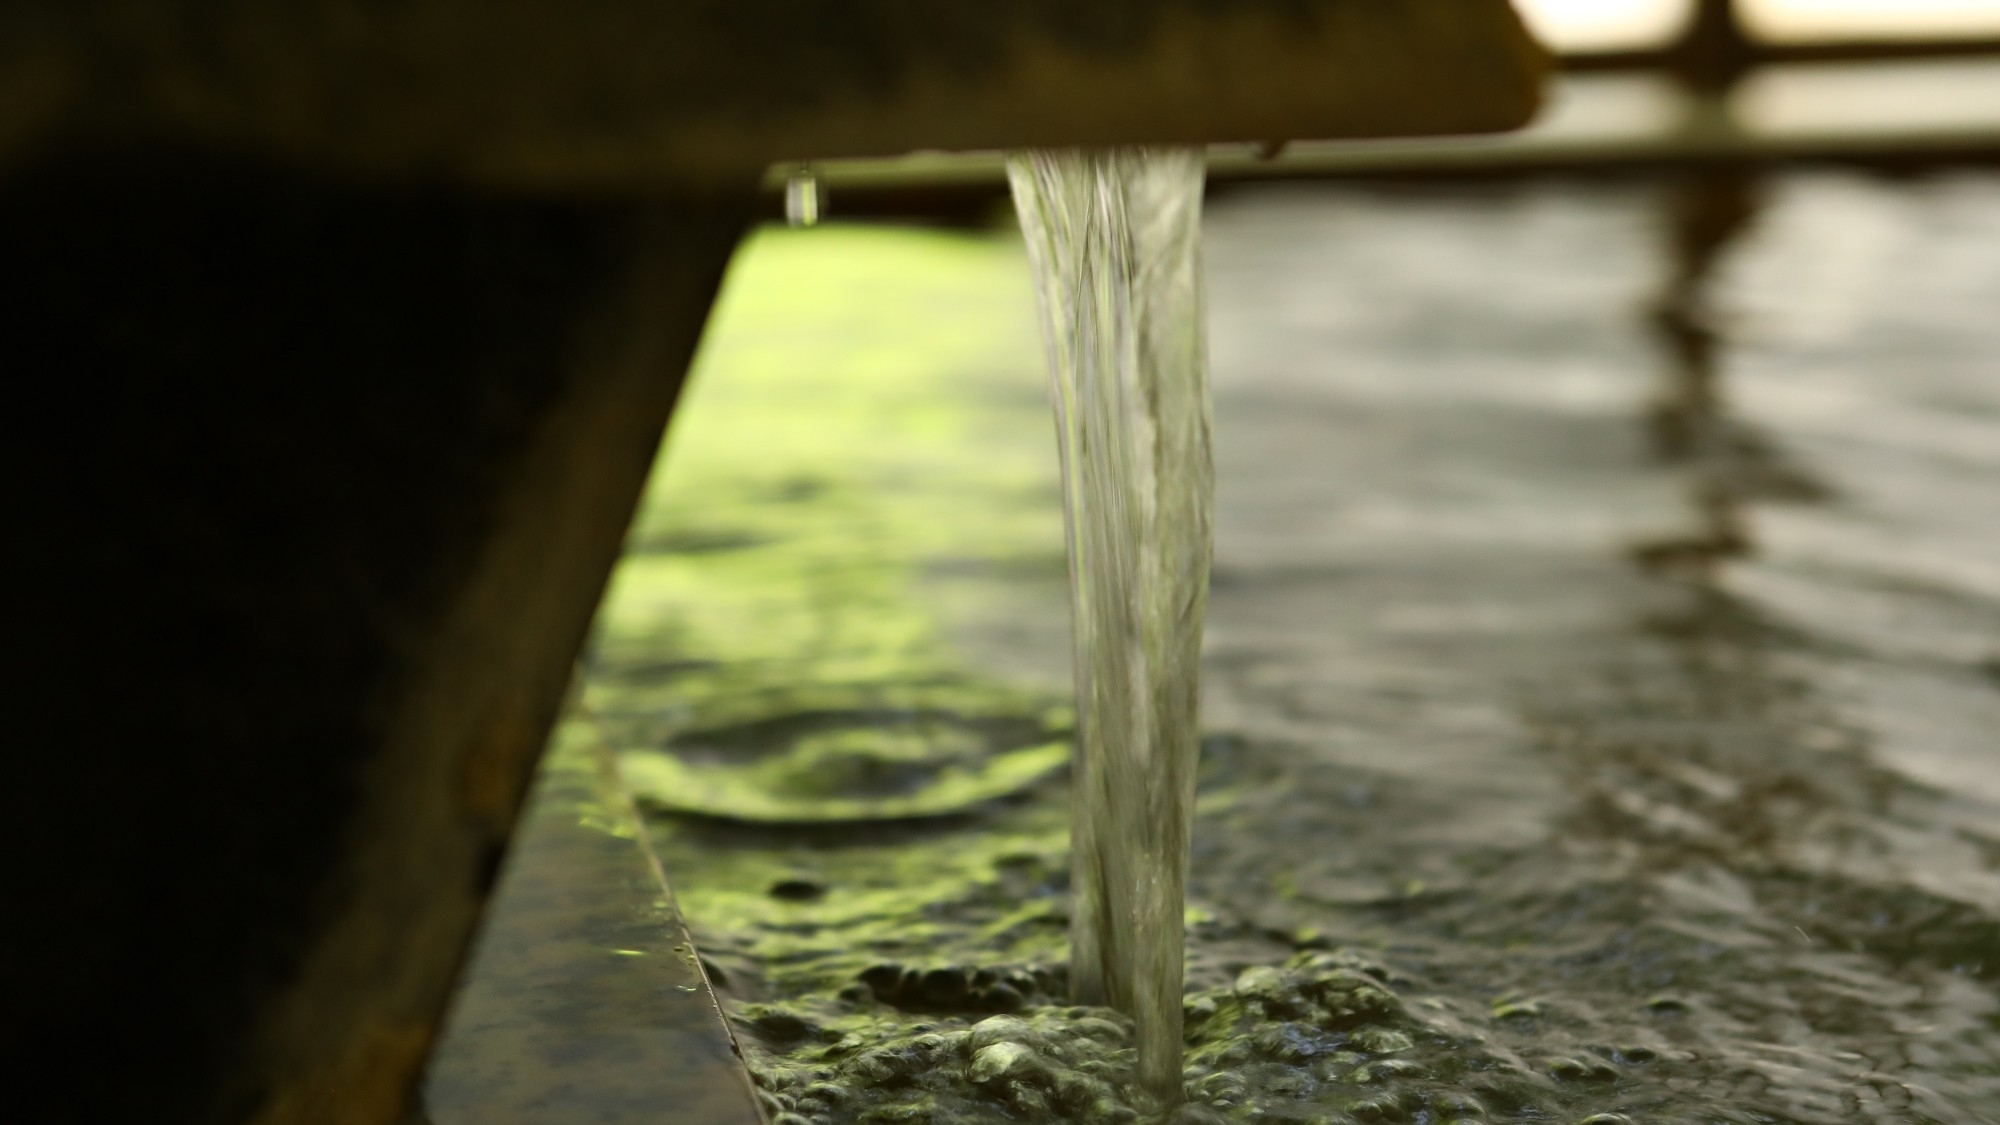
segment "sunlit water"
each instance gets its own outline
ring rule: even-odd
[[[1815,175],[1777,178],[1712,294],[1721,402],[1737,426],[1714,433],[1720,466],[1661,457],[1648,422],[1670,365],[1652,314],[1670,274],[1656,185],[1247,190],[1211,202],[1204,219],[1215,415],[1216,515],[1188,908],[1182,1114],[1206,1122],[1896,1123],[1985,1123],[2000,1102],[2000,669],[2000,318],[2000,176],[1894,181]],[[1068,784],[1032,768],[1073,724],[1062,500],[1033,292],[1019,236],[834,225],[760,233],[737,262],[585,665],[586,722],[638,763],[671,756],[701,787],[640,790],[653,837],[776,1124],[1130,1122],[1136,1061],[1129,1016],[1070,1000]],[[1701,565],[1710,487],[1812,480],[1818,489],[1753,487],[1731,501],[1750,553]]]
[[[1198,148],[1033,151],[1010,159],[1009,175],[1036,282],[1050,367],[1066,519],[1078,722],[1072,781],[1072,896],[1070,980],[1074,1000],[1113,1007],[1134,1017],[1142,1085],[1165,1105],[1180,1101],[1185,883],[1194,803],[1200,656],[1212,544],[1213,474],[1199,236],[1204,157]]]

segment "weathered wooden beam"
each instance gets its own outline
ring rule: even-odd
[[[1001,3],[941,3],[934,0],[702,0],[695,2],[499,0],[33,0],[0,8],[0,163],[50,143],[186,140],[356,174],[591,192],[742,178],[774,160],[1033,145],[1255,141],[1494,131],[1524,124],[1537,105],[1544,58],[1505,0],[1017,0]]]

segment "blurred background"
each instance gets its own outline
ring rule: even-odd
[[[2000,130],[2000,4],[1976,0],[1523,0],[1516,6],[1538,37],[1560,54],[1562,70],[1536,124],[1506,136],[1473,139],[1289,144],[1271,160],[1271,147],[1216,146],[1211,175],[1227,181],[1374,173],[1395,175],[1573,169],[1758,159],[1847,160],[1880,166],[1949,159],[1988,162]],[[936,154],[886,161],[833,162],[820,169],[832,188],[862,189],[844,210],[949,214],[950,202],[1000,185],[999,158]]]
[[[1218,1002],[1244,970],[1334,949],[1393,990],[1400,1014],[1369,1050],[1297,1039],[1193,1046],[1189,1095],[1230,1120],[1443,1119],[1985,1122],[2000,1104],[2000,395],[2000,3],[1978,0],[1520,0],[1565,66],[1541,123],[1508,137],[1214,149],[1206,230],[1219,486],[1189,956],[1191,1003]],[[1063,958],[1065,806],[1058,783],[1069,681],[1060,496],[1030,282],[996,156],[927,155],[773,170],[768,208],[801,176],[824,192],[820,227],[765,226],[740,249],[585,662],[585,691],[567,719],[617,748],[699,946],[772,1109],[808,1120],[1005,1120],[999,1105],[849,1074],[870,1048],[910,1043],[951,1009],[1043,1004]]]

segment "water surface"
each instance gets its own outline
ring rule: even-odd
[[[1717,267],[1720,461],[1663,452],[1652,419],[1681,376],[1649,313],[1669,275],[1661,189],[1545,186],[1394,196],[1314,188],[1239,194],[1213,204],[1207,222],[1218,494],[1187,954],[1185,1116],[1257,1121],[1982,1122],[2000,1099],[2000,493],[2000,180],[1973,176],[1903,183],[1808,175],[1766,185],[1764,209]],[[582,715],[625,750],[680,754],[763,794],[790,762],[831,760],[831,794],[865,814],[833,825],[655,811],[649,823],[771,1104],[806,1121],[1117,1121],[1133,1116],[1131,1023],[1112,1009],[1071,1004],[1066,788],[1059,772],[992,781],[988,764],[1070,736],[1070,664],[1061,496],[1027,267],[1017,238],[834,228],[760,235],[739,262],[592,648]],[[931,795],[931,816],[892,815]]]

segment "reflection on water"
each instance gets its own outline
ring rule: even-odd
[[[1761,211],[1662,189],[1525,188],[1427,196],[1289,190],[1233,197],[1208,216],[1219,502],[1189,947],[1187,1120],[1984,1121],[2000,1099],[2000,609],[2000,319],[2000,181],[1977,177],[1892,185],[1842,178],[1777,178],[1755,192]],[[1112,1012],[1066,1004],[1066,820],[1060,780],[1023,778],[1008,795],[927,819],[745,825],[731,795],[798,796],[819,775],[864,805],[1067,729],[1061,506],[1025,265],[1013,237],[824,229],[763,235],[742,258],[587,665],[587,708],[618,746],[733,776],[698,817],[656,808],[649,823],[779,1121],[1129,1120],[1130,1027]],[[1662,458],[1657,386],[1686,389],[1696,359],[1691,442]],[[1704,223],[1742,233],[1691,258],[1685,242]],[[1690,306],[1675,277],[1713,278],[1717,299]],[[1695,560],[1721,520],[1737,547]]]
[[[1976,145],[2000,128],[2000,62],[1990,57],[1950,60],[1927,59],[1764,67],[1749,73],[1730,98],[1730,110],[1752,133],[1781,142],[1816,138],[1861,136],[1882,139],[1882,147],[1893,149],[1916,138],[1957,138]]]

